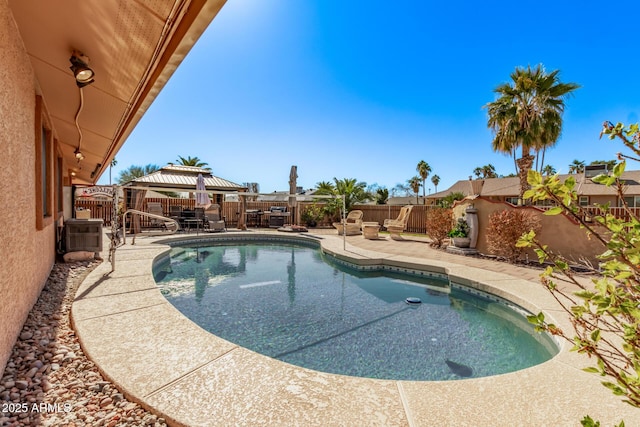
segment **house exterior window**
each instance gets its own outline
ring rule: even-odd
[[[629,207],[640,207],[640,196],[630,196],[624,198]],[[622,203],[620,203],[620,206],[622,206]]]
[[[62,212],[63,210],[63,161],[62,157],[57,157],[57,161],[55,175],[56,179],[55,186],[56,202],[56,206],[57,212]]]
[[[49,192],[48,183],[48,164],[47,160],[48,146],[48,137],[46,128],[42,127],[41,134],[40,152],[41,160],[41,171],[40,175],[41,185],[41,194],[42,212],[43,216],[48,216],[52,213],[49,211],[49,207],[47,201],[47,196]]]
[[[544,200],[539,200],[534,202],[534,206],[554,206],[555,204],[552,200],[546,199]]]
[[[506,197],[505,200],[506,203],[509,203],[513,205],[518,205],[519,198],[517,197]]]
[[[35,148],[36,157],[35,162],[35,168],[36,186],[35,190],[36,222],[36,229],[40,230],[44,228],[53,221],[54,199],[54,195],[53,172],[54,168],[53,161],[53,141],[51,128],[49,124],[41,97],[37,96],[36,101],[35,122],[37,131],[36,135]]]
[[[589,196],[579,196],[579,206],[580,206],[584,207],[589,206]]]

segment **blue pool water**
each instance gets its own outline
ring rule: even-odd
[[[316,248],[284,243],[245,243],[230,245],[209,244],[205,247],[173,247],[169,256],[154,267],[154,275],[163,295],[183,314],[208,331],[239,345],[289,363],[325,372],[373,378],[409,380],[447,380],[501,374],[533,366],[552,358],[557,349],[548,336],[535,333],[522,314],[495,300],[475,296],[457,287],[451,289],[447,280],[384,272],[363,272],[340,265]],[[419,297],[422,304],[407,304],[406,298]]]

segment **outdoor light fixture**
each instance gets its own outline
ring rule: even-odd
[[[93,78],[95,74],[94,72],[88,65],[89,58],[80,53],[74,50],[70,59],[71,64],[72,64],[70,68],[74,74],[75,80],[76,78],[76,83],[79,88],[82,88],[94,82]]]
[[[79,106],[75,116],[75,124],[78,132],[79,138],[78,144],[74,152],[74,156],[79,164],[85,157],[84,154],[80,151],[82,142],[82,132],[78,122],[78,118],[82,110],[84,101],[83,92],[83,87],[93,83],[95,72],[88,66],[89,58],[83,54],[75,50],[73,50],[70,58],[71,66],[70,68],[74,75],[79,92],[80,100]]]
[[[99,162],[97,165],[96,163],[96,166],[94,170],[91,174],[91,178],[93,179],[98,172],[101,166],[102,166]]]

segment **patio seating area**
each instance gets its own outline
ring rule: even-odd
[[[395,240],[400,240],[403,238],[399,235],[407,229],[408,220],[411,214],[414,205],[409,205],[402,207],[397,219],[389,219],[384,221],[383,226],[390,233],[390,237]]]
[[[357,235],[361,234],[361,230],[363,214],[363,210],[353,210],[348,213],[345,219],[339,222],[334,222],[333,227],[337,230],[339,235],[346,233],[347,236],[352,235]]]

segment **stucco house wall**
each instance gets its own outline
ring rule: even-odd
[[[578,263],[584,258],[597,267],[598,261],[596,257],[607,249],[595,239],[588,239],[585,230],[580,228],[578,224],[562,214],[553,216],[544,215],[542,211],[534,207],[516,207],[507,203],[494,201],[481,198],[463,200],[454,207],[454,217],[462,216],[466,208],[472,204],[477,209],[479,234],[476,249],[482,254],[491,254],[488,248],[486,230],[491,214],[498,211],[524,209],[529,211],[540,218],[541,224],[541,230],[538,236],[541,242],[548,245],[552,251],[563,256],[571,261]],[[528,255],[530,260],[536,260],[537,256],[532,250],[528,250],[524,252]]]
[[[0,173],[0,225],[0,323],[0,374],[4,370],[12,349],[28,314],[44,285],[55,260],[55,227],[53,218],[43,222],[43,228],[38,230],[36,224],[36,140],[35,131],[36,87],[33,70],[11,12],[6,1],[0,1],[0,52],[2,59],[0,63],[0,146],[2,150]]]

